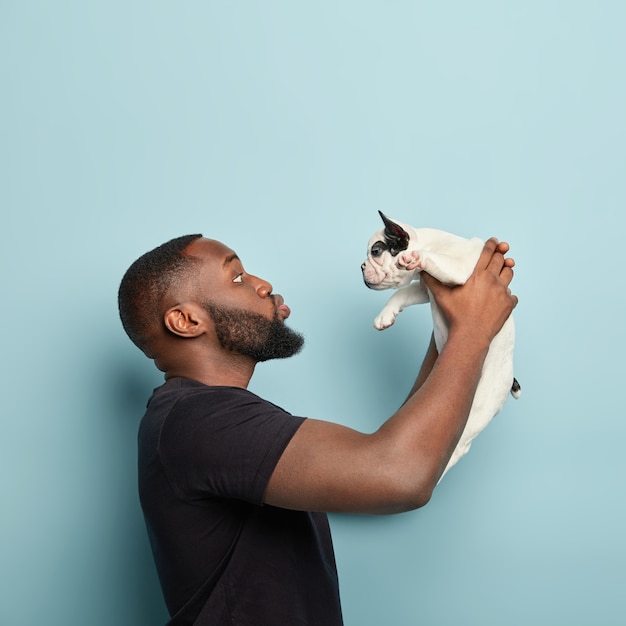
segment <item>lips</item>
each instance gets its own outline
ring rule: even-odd
[[[291,311],[289,307],[285,304],[282,296],[278,295],[274,295],[274,299],[276,307],[277,312],[282,314],[283,319],[287,319],[290,315]]]

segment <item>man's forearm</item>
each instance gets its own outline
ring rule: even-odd
[[[406,402],[423,384],[430,374],[438,356],[438,354],[435,343],[434,337],[432,334],[431,337],[430,342],[422,364],[417,377],[405,401]]]
[[[420,386],[421,371],[414,391],[401,408],[379,429],[379,433],[395,446],[396,459],[406,467],[408,477],[413,475],[426,490],[433,488],[443,472],[465,427],[489,344],[485,341],[480,341],[469,333],[460,334],[456,333],[450,336],[440,356],[434,358],[430,347],[425,360],[424,371],[431,368],[425,380]]]

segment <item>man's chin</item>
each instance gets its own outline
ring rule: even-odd
[[[255,358],[258,362],[262,362],[275,359],[282,359],[294,356],[300,352],[304,346],[304,336],[288,327],[281,322],[278,322],[279,326],[273,322],[270,333],[263,345],[258,347]]]

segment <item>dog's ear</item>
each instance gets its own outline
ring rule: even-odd
[[[407,249],[409,244],[410,236],[400,225],[394,222],[380,211],[379,212],[385,226],[384,233],[385,241],[389,247],[392,256],[396,256],[398,253]]]

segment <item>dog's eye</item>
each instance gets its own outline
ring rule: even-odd
[[[372,246],[371,251],[372,258],[373,257],[377,257],[381,255],[386,249],[386,245],[382,242],[377,242]]]

